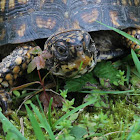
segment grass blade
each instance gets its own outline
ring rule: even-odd
[[[136,54],[132,48],[131,51],[131,52],[133,60],[137,69],[140,75],[140,62]]]
[[[127,85],[129,85],[130,77],[130,67],[131,66],[127,65],[127,73],[126,73]]]
[[[7,131],[7,135],[9,133],[12,133],[12,137],[15,139],[16,137],[16,140],[27,140],[18,130],[4,115],[0,112],[0,121],[1,121],[3,125],[3,129],[6,134]]]
[[[136,43],[140,45],[140,40],[137,39],[126,33],[125,32],[115,28],[107,25],[103,23],[99,22],[101,21],[96,21],[96,22],[109,28],[110,29],[111,29],[120,34],[126,37]]]
[[[127,140],[131,140],[132,135],[136,133],[140,130],[140,120],[136,123],[135,123],[134,127],[132,129],[127,138]]]
[[[45,140],[45,138],[41,129],[39,126],[38,122],[37,121],[32,112],[26,104],[25,105],[26,109],[31,123],[34,131],[37,139],[39,140],[42,139],[40,140]]]
[[[94,94],[98,93],[103,94],[122,94],[134,92],[134,90],[120,91],[98,91],[100,90],[96,91],[95,90],[93,91],[79,91],[82,93],[89,93]]]
[[[46,119],[45,115],[43,114],[45,116],[42,116],[38,109],[36,109],[35,105],[33,105],[32,103],[30,104],[37,116],[40,122],[42,127],[47,131],[51,139],[51,140],[55,140],[55,137],[48,122]]]
[[[49,104],[48,119],[49,123],[52,128],[51,115],[51,108],[53,100],[53,98],[51,98]]]
[[[92,100],[91,100],[77,107],[64,115],[57,121],[53,124],[53,128],[54,127],[59,124],[59,123],[67,118],[72,114],[85,107],[91,104],[94,104],[96,101],[96,99]]]

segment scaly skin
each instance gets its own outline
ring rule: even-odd
[[[5,114],[9,114],[8,109],[8,104],[11,100],[10,101],[10,96],[8,92],[6,90],[10,88],[15,84],[16,80],[23,72],[27,67],[29,63],[33,58],[33,57],[30,53],[30,51],[34,45],[35,44],[32,43],[28,44],[22,44],[18,45],[14,51],[11,54],[4,58],[0,64],[0,97],[0,103],[3,109],[3,111]]]

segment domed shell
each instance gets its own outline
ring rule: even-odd
[[[0,46],[5,44],[12,43],[12,44],[16,43],[20,43],[42,38],[46,38],[53,34],[53,33],[60,32],[66,29],[83,29],[87,31],[108,30],[108,28],[96,22],[97,20],[110,26],[122,29],[129,27],[140,27],[140,0],[1,0],[0,3]]]

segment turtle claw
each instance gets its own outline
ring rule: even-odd
[[[8,106],[10,106],[8,104],[12,101],[9,94],[7,93],[9,92],[1,91],[0,94],[0,104],[2,108],[2,111],[5,116],[9,116],[12,112],[9,108]]]

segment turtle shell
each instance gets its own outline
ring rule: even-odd
[[[129,27],[140,27],[140,0],[1,0],[0,3],[0,45],[2,45],[10,43],[14,44],[15,43],[20,43],[42,38],[46,38],[53,34],[53,33],[60,32],[66,29],[82,29],[87,31],[108,30],[108,28],[96,22],[97,20],[110,26],[115,27],[122,29]]]

